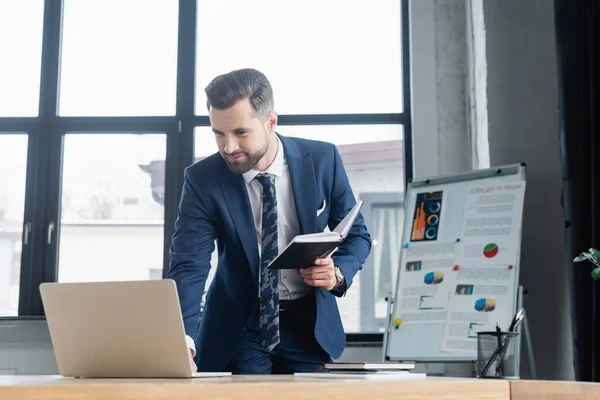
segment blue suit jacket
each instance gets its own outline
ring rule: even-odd
[[[217,153],[187,168],[170,254],[170,269],[166,278],[175,280],[177,286],[186,333],[196,340],[197,362],[199,371],[221,371],[235,355],[243,337],[253,304],[258,301],[258,283],[259,263],[258,246],[252,212],[243,176],[232,173],[220,154]],[[335,146],[329,143],[279,136],[284,148],[290,174],[301,234],[321,232],[328,226],[333,229],[351,209],[356,202],[339,154]],[[316,338],[324,350],[333,358],[339,358],[345,346],[345,336],[335,296],[321,287],[314,291],[317,307],[317,315],[314,332]],[[341,268],[349,288],[355,275],[361,268],[370,251],[371,239],[364,224],[363,216],[359,215],[346,240],[332,257],[335,265]],[[218,266],[211,286],[208,292],[199,331],[197,331],[201,300],[209,271],[216,238],[218,251]],[[317,218],[317,211],[326,200],[326,209]]]

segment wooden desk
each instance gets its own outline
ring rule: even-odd
[[[520,400],[583,400],[600,399],[600,384],[576,382],[540,381],[511,381],[429,377],[423,380],[397,380],[385,377],[378,377],[374,380],[358,379],[330,379],[304,378],[281,376],[236,376],[224,378],[170,379],[75,379],[52,376],[0,376],[0,400],[41,399],[85,399],[89,398],[132,399],[181,399],[242,400],[246,399],[275,400],[289,399],[294,400],[318,398],[323,399],[363,400],[374,399],[380,400],[395,399],[437,399]]]
[[[600,384],[596,383],[576,382],[552,381],[535,381],[524,380],[520,381],[512,381],[510,387],[512,400],[556,400],[560,399],[573,400],[595,400],[600,399]]]
[[[76,379],[47,376],[0,376],[0,399],[18,400],[23,399],[84,399],[88,398],[125,399],[180,399],[241,400],[245,399],[276,400],[325,399],[362,400],[375,399],[379,400],[396,399],[463,399],[510,400],[510,387],[507,381],[443,378],[430,378],[418,380],[396,380],[379,377],[375,380],[357,379],[352,380],[309,378],[302,378],[291,376],[236,376],[225,378],[211,378],[156,380],[152,379]]]

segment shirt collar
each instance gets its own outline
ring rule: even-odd
[[[243,174],[243,177],[246,183],[250,183],[259,173],[269,173],[279,177],[283,175],[284,159],[284,149],[282,144],[278,136],[276,135],[278,149],[275,158],[269,167],[264,171],[260,171],[253,169]]]

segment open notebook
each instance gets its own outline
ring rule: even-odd
[[[269,268],[274,269],[296,269],[305,268],[313,265],[313,261],[331,255],[346,238],[358,215],[363,203],[362,201],[358,201],[341,222],[336,227],[333,231],[299,235],[295,236],[285,249],[269,264]]]

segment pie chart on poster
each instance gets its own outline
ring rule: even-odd
[[[479,312],[491,312],[495,310],[496,304],[496,300],[495,300],[491,298],[482,298],[480,299],[479,299],[475,302],[474,309]]]
[[[441,272],[428,272],[424,277],[424,283],[428,285],[436,285],[442,283],[444,278],[444,274]]]
[[[494,243],[490,243],[485,246],[483,251],[483,255],[487,258],[491,258],[495,257],[498,253],[499,249],[497,245]]]

